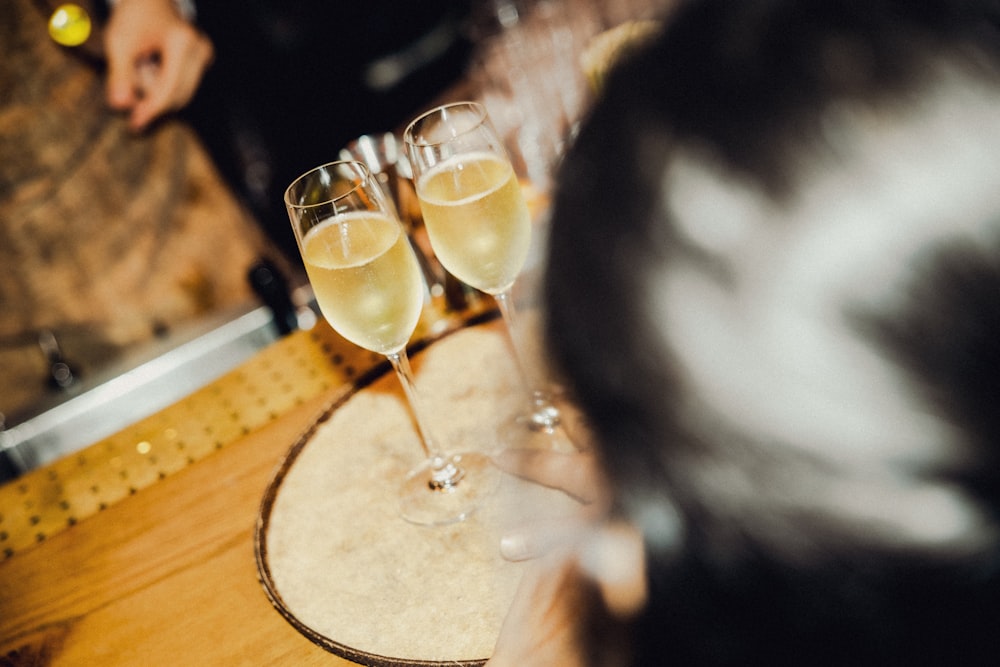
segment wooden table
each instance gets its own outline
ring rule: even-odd
[[[330,403],[350,390],[353,382],[383,362],[382,358],[353,347],[321,323],[313,331],[298,331],[268,347],[241,367],[178,403],[108,439],[0,487],[0,665],[353,665],[318,647],[296,631],[271,606],[259,582],[254,556],[254,527],[265,490],[281,458],[300,435]]]

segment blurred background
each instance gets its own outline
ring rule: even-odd
[[[361,3],[261,0],[197,2],[197,24],[212,41],[216,55],[190,104],[134,137],[120,116],[106,107],[99,40],[108,5],[90,0],[78,3],[94,16],[94,35],[81,47],[60,46],[46,36],[45,26],[56,3],[6,0],[8,18],[0,29],[0,87],[5,95],[0,110],[0,257],[8,276],[0,287],[0,480],[11,478],[108,435],[215,379],[281,336],[314,323],[311,299],[283,203],[284,188],[306,169],[340,158],[341,150],[362,136],[400,135],[409,119],[437,103],[462,98],[483,101],[507,144],[538,218],[539,238],[544,238],[545,204],[559,160],[596,90],[588,73],[632,28],[661,18],[672,0],[371,0]],[[412,205],[397,201],[404,216],[413,216]]]

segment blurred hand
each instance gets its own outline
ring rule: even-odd
[[[574,667],[585,665],[580,624],[581,611],[587,603],[584,584],[578,565],[578,545],[584,537],[596,514],[602,513],[605,484],[594,454],[585,452],[566,453],[547,450],[507,449],[494,456],[493,463],[506,472],[547,487],[561,490],[580,502],[578,515],[539,525],[525,526],[502,537],[499,551],[506,559],[514,561],[532,560],[524,575],[506,616],[493,655],[485,667],[524,667],[556,665]]]
[[[494,464],[507,472],[551,488],[560,489],[581,503],[576,517],[562,517],[556,522],[533,526],[503,536],[500,547],[502,555],[509,560],[531,560],[506,617],[488,667],[523,667],[556,665],[574,667],[586,665],[582,620],[586,606],[594,602],[587,590],[596,591],[608,611],[620,618],[629,618],[645,604],[645,562],[641,534],[630,525],[606,519],[610,496],[606,481],[593,452],[562,453],[553,451],[508,449],[494,456]]]
[[[555,519],[537,520],[503,535],[500,544],[501,555],[509,561],[520,561],[538,558],[547,554],[572,550],[606,514],[609,498],[606,481],[594,454],[588,451],[577,451],[569,453],[548,450],[520,449],[504,449],[492,458],[494,465],[508,473],[537,484],[562,491],[580,503],[573,516],[561,516]]]
[[[164,113],[182,108],[192,99],[205,71],[214,57],[213,45],[206,36],[182,17],[171,0],[118,0],[104,33],[105,51],[108,65],[107,98],[109,105],[114,109],[128,112],[129,127],[135,131],[141,131]]]
[[[580,635],[581,609],[589,602],[571,550],[560,550],[533,562],[524,575],[503,624],[492,656],[485,667],[583,667],[586,663]]]
[[[501,451],[493,457],[493,463],[503,471],[547,487],[561,490],[582,503],[603,505],[607,494],[605,482],[595,455],[591,451],[563,452],[547,450],[509,448]]]

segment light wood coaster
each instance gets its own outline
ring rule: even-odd
[[[480,665],[490,656],[525,564],[506,562],[499,554],[499,539],[505,531],[540,512],[549,518],[573,511],[575,505],[563,494],[504,475],[491,501],[464,522],[442,527],[412,526],[399,517],[397,490],[408,470],[423,459],[418,437],[396,376],[389,370],[335,405],[292,447],[265,495],[258,523],[255,547],[262,583],[275,608],[305,636],[331,652],[364,665]],[[525,400],[501,322],[495,321],[452,332],[412,358],[418,389],[423,398],[432,431],[444,449],[488,451],[498,446],[498,426],[522,407]]]

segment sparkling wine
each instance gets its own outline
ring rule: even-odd
[[[384,354],[397,352],[406,345],[416,326],[423,303],[423,287],[420,269],[409,243],[398,224],[384,215],[363,212],[346,214],[323,222],[311,229],[302,241],[302,257],[319,306],[331,326],[348,340],[367,349]]]
[[[464,282],[487,293],[496,294],[509,289],[526,261],[529,249],[531,230],[530,216],[517,178],[510,164],[488,153],[474,153],[450,159],[437,165],[418,180],[417,189],[426,228],[435,253],[445,268]]]

